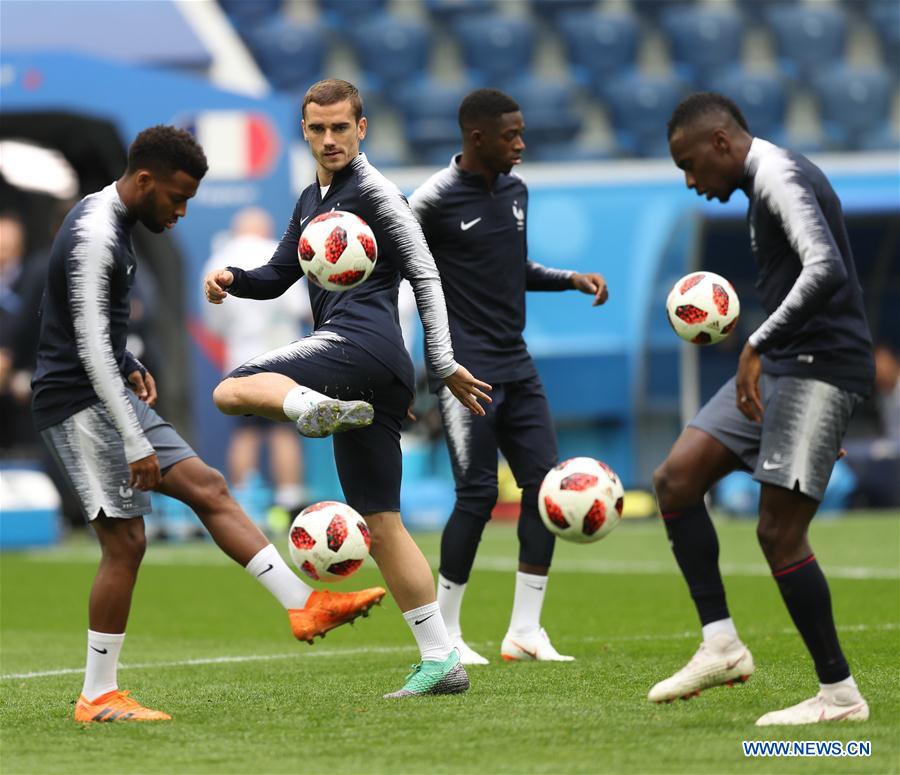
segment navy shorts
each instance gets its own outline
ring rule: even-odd
[[[743,465],[757,481],[801,492],[821,503],[852,413],[861,400],[859,396],[822,381],[788,376],[776,376],[763,373],[760,379],[760,393],[764,410],[762,424],[750,421],[737,409],[735,379],[731,378],[699,411],[689,425],[704,431],[719,441],[741,459]]]
[[[482,417],[474,415],[456,399],[446,386],[439,391],[440,409],[454,473],[458,505],[468,505],[473,513],[478,512],[487,520],[497,498],[497,479],[498,449],[502,452],[510,466],[519,487],[529,492],[536,502],[537,492],[545,475],[557,462],[558,452],[554,426],[540,377],[534,376],[522,380],[492,385],[492,402],[484,405],[486,415]]]
[[[56,461],[69,480],[78,497],[87,521],[93,521],[101,512],[109,518],[127,518],[149,514],[152,510],[149,492],[134,489],[129,486],[130,474],[122,439],[104,405],[99,401],[41,432],[42,437]],[[196,454],[172,426],[144,402],[139,400],[131,391],[126,391],[144,434],[154,449],[163,475],[177,463]]]
[[[228,377],[242,377],[260,373],[279,373],[303,386],[340,400],[364,400],[374,406],[374,421],[369,427],[335,434],[332,438],[335,462],[346,502],[361,514],[400,510],[400,495],[402,468],[400,428],[413,399],[411,390],[383,363],[344,337],[329,331],[319,331],[302,339],[254,358],[231,372]]]

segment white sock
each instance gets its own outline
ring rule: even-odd
[[[452,651],[452,647],[438,603],[434,602],[403,613],[404,618],[407,622],[415,638],[421,654],[422,661],[444,661]]]
[[[439,574],[437,590],[437,600],[446,628],[451,639],[460,638],[461,634],[460,613],[466,584],[458,584],[447,579]]]
[[[540,629],[540,618],[547,585],[548,577],[539,575],[517,572],[516,577],[514,603],[509,628],[509,634],[524,635]]]
[[[841,681],[829,684],[820,684],[820,687],[823,693],[828,697],[833,697],[836,692],[845,689],[851,690],[856,693],[858,693],[858,688],[856,682],[851,675]]]
[[[731,617],[703,625],[702,630],[703,638],[704,642],[709,641],[715,635],[721,632],[727,633],[737,637],[737,630]]]
[[[303,503],[306,497],[305,488],[299,484],[290,484],[277,487],[274,494],[274,500],[276,505],[287,510],[290,510],[297,507]]]
[[[246,566],[246,570],[260,582],[279,602],[286,609],[296,609],[304,607],[313,590],[310,586],[306,584],[289,568],[280,555],[274,545],[268,544],[255,555]]]
[[[297,386],[289,391],[283,401],[283,410],[285,414],[290,420],[295,421],[310,408],[328,397],[309,388],[302,386]]]
[[[100,696],[118,688],[117,679],[117,670],[119,656],[126,633],[114,634],[96,632],[89,629],[86,666],[82,693],[90,702]]]

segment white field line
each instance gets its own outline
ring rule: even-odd
[[[553,566],[552,573],[580,573],[614,575],[680,575],[679,570],[674,560],[619,560],[558,558]],[[160,552],[154,555],[151,550],[141,563],[146,566],[225,566],[231,564],[231,560],[219,553],[184,549],[177,552]],[[892,568],[865,566],[831,566],[826,564],[823,569],[827,578],[858,580],[900,580],[900,568]],[[40,553],[30,555],[29,560],[41,562],[97,562],[100,554],[92,547],[85,546],[83,550]],[[477,556],[474,570],[497,572],[514,572],[518,566],[516,556],[491,555]],[[771,575],[770,569],[763,563],[726,563],[719,565],[722,573],[729,576],[766,577]],[[438,558],[430,555],[428,559],[433,568],[437,568]]]
[[[166,662],[152,662],[119,665],[121,670],[154,669],[268,661],[315,657],[326,658],[381,654],[413,653],[412,646],[393,646],[389,647],[360,647],[341,649],[319,649],[303,654],[297,651],[277,654],[210,657]],[[680,633],[660,634],[647,634],[623,636],[566,638],[566,643],[620,642],[696,639],[699,634],[695,631],[685,631]],[[65,675],[83,674],[84,668],[80,667],[0,675],[0,680],[24,680]],[[838,628],[841,633],[881,631],[895,631],[900,629],[900,622],[870,625],[866,624],[849,625]],[[750,640],[755,636],[778,635],[782,636],[797,635],[794,628],[784,628],[776,631],[745,631],[745,639]],[[470,642],[478,647],[499,645],[493,641]]]

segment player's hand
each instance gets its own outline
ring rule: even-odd
[[[129,482],[129,486],[144,491],[156,489],[161,484],[161,472],[157,455],[154,453],[142,459],[129,464],[130,477]]]
[[[226,269],[220,269],[209,272],[204,279],[204,294],[207,300],[213,304],[221,304],[228,294],[226,289],[233,283],[234,279],[233,273]]]
[[[152,407],[156,402],[158,397],[156,385],[152,374],[148,371],[135,370],[128,375],[127,379],[138,398]]]
[[[759,391],[759,380],[761,372],[761,360],[759,355],[749,342],[744,347],[740,355],[736,379],[737,408],[752,422],[762,422],[763,408]]]
[[[491,391],[492,387],[488,384],[475,378],[466,368],[460,365],[454,373],[443,379],[444,383],[455,397],[474,414],[484,417],[485,411],[478,399],[491,403],[493,399],[483,391]]]
[[[604,277],[598,273],[579,273],[575,272],[572,277],[572,287],[580,292],[594,295],[594,300],[591,306],[596,306],[604,304],[608,298],[608,288]]]

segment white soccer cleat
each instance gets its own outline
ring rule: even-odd
[[[755,667],[751,653],[736,635],[722,632],[712,636],[709,641],[704,641],[686,666],[668,678],[656,684],[648,693],[648,700],[655,702],[670,702],[676,698],[687,699],[699,695],[701,690],[720,685],[732,685],[738,682],[744,682],[753,674]]]
[[[565,662],[574,661],[575,657],[562,655],[553,647],[545,630],[541,628],[525,635],[507,633],[501,644],[501,655],[504,661],[546,661]]]
[[[795,725],[843,721],[866,721],[869,717],[869,706],[856,687],[843,687],[827,693],[823,690],[814,697],[791,707],[765,714],[756,721],[756,726]]]
[[[451,641],[453,646],[459,653],[460,659],[460,663],[464,665],[485,665],[489,664],[489,660],[484,657],[471,648],[462,638],[461,636],[451,636]]]
[[[312,405],[301,414],[296,421],[297,430],[302,436],[312,438],[321,438],[340,432],[357,429],[371,425],[374,417],[374,410],[371,404],[362,400],[345,401],[329,398],[325,398]]]

